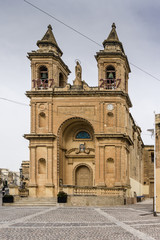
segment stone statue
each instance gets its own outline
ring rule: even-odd
[[[76,64],[77,64],[75,67],[75,71],[76,79],[81,80],[82,80],[82,70],[81,66],[77,60]]]
[[[77,86],[82,86],[82,68],[79,62],[77,60],[76,62],[75,71],[75,75],[76,77],[74,81],[74,85]]]

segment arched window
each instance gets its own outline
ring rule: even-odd
[[[43,66],[42,65],[39,69],[39,77],[43,83],[45,80],[45,83],[48,83],[48,71],[47,67]]]
[[[110,67],[109,65],[106,69],[106,76],[108,89],[116,88],[115,87],[115,81],[116,77],[115,68],[114,67],[110,65]]]
[[[114,67],[110,65],[110,67],[109,65],[106,69],[106,78],[109,79],[115,79],[116,75],[115,77],[115,68]]]
[[[81,131],[77,133],[75,138],[78,139],[91,139],[91,137],[89,133],[85,131]]]
[[[45,174],[46,172],[46,160],[44,158],[40,158],[38,162],[38,173],[41,174]]]
[[[46,116],[44,112],[41,112],[39,115],[39,127],[45,127],[46,123]]]
[[[59,87],[64,87],[64,78],[62,73],[59,73]]]

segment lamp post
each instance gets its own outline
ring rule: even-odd
[[[153,205],[153,216],[157,216],[156,209],[156,126],[155,111],[154,114],[154,129],[150,129],[146,130],[151,132],[151,137],[154,136],[154,190]]]

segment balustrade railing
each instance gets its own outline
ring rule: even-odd
[[[112,187],[114,188],[100,187],[85,187],[69,186],[63,186],[63,191],[67,193],[73,195],[71,194],[76,195],[86,195],[91,196],[95,195],[100,196],[105,196],[110,195],[108,196],[115,195],[123,195],[125,190],[124,188],[116,188]]]

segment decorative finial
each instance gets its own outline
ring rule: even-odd
[[[48,29],[52,30],[52,27],[49,23],[48,28]]]
[[[112,25],[112,28],[116,28],[116,26],[114,22]]]

